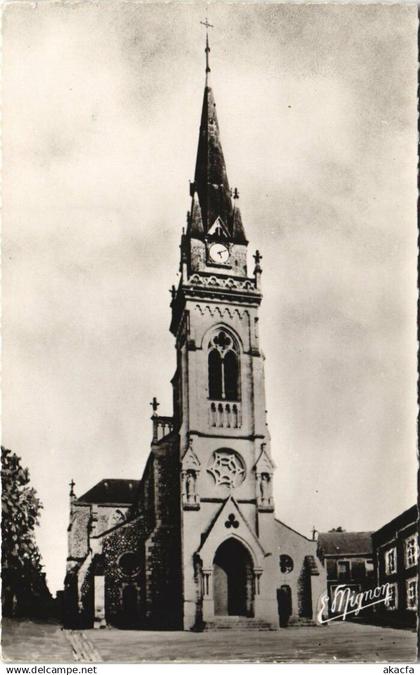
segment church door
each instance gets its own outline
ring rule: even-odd
[[[216,552],[213,567],[213,585],[214,611],[215,615],[252,616],[253,604],[253,585],[252,560],[247,550],[241,543],[234,539],[229,539],[220,545]]]
[[[279,622],[281,627],[287,627],[290,616],[292,613],[292,601],[291,590],[290,586],[286,585],[282,585],[277,591],[277,600],[278,608]]]
[[[125,627],[135,627],[138,622],[138,588],[133,584],[128,584],[123,588],[122,601],[122,605],[123,623]]]

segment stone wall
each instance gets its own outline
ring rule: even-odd
[[[91,513],[90,505],[74,505],[68,530],[68,559],[83,560],[88,553],[89,547],[89,529]]]
[[[105,597],[106,619],[107,623],[120,627],[141,626],[143,622],[144,610],[145,565],[144,560],[144,520],[140,517],[122,526],[105,536],[103,544],[105,583]],[[130,585],[137,591],[137,616],[126,616],[124,609],[124,589]],[[138,568],[133,565],[132,570],[124,568],[120,563],[123,556],[128,553],[135,555],[138,561]]]
[[[291,590],[292,605],[291,622],[301,619],[316,619],[320,595],[326,592],[326,574],[325,569],[317,556],[317,542],[307,538],[276,519],[275,523],[276,529],[275,533],[276,545],[273,549],[277,570],[277,578],[274,585],[274,592],[284,586],[289,586]],[[292,569],[282,568],[279,561],[281,555],[290,557],[293,562]],[[313,557],[313,570],[309,564],[308,557]]]
[[[146,619],[150,628],[162,628],[173,629],[181,627],[181,608],[182,586],[180,538],[180,487],[179,476],[180,472],[178,442],[175,438],[173,441],[154,446],[152,451],[153,459],[155,526],[145,542],[146,586]]]
[[[179,467],[178,442],[176,438],[156,444],[153,448],[145,468],[138,502],[131,511],[132,519],[100,537],[103,554],[103,572],[105,576],[105,610],[107,623],[119,627],[156,628],[181,628],[181,615],[182,579],[180,561],[179,496]],[[84,584],[84,605],[91,607],[93,567],[87,575]],[[122,563],[127,552],[138,560],[138,567],[127,571]],[[93,624],[92,609],[90,612]]]

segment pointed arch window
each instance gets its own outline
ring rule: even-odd
[[[222,398],[222,388],[223,390],[222,381],[223,377],[222,366],[222,357],[217,349],[210,349],[208,360],[209,376],[209,398],[218,400]]]
[[[231,336],[221,329],[210,341],[208,348],[208,372],[209,398],[215,400],[240,401],[240,382],[239,351],[238,347]]]

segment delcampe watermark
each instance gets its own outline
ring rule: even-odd
[[[326,592],[320,598],[320,607],[317,618],[319,623],[324,624],[332,621],[341,619],[344,621],[348,615],[353,614],[357,616],[361,610],[368,608],[381,603],[386,603],[392,599],[392,586],[388,583],[360,592],[358,592],[346,585],[338,585],[334,590],[332,595],[330,612],[334,615],[328,618],[323,618],[328,616],[328,606],[330,600]]]

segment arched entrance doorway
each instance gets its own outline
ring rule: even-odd
[[[126,628],[136,627],[138,623],[138,587],[134,584],[130,583],[123,587],[122,596],[122,622]]]
[[[291,589],[289,585],[282,585],[277,591],[277,601],[278,607],[279,623],[281,627],[287,627],[289,619],[292,613],[292,600]]]
[[[217,548],[213,563],[213,587],[214,609],[214,615],[253,616],[254,585],[253,580],[253,566],[251,557],[247,549],[238,540],[230,538],[224,542]]]

